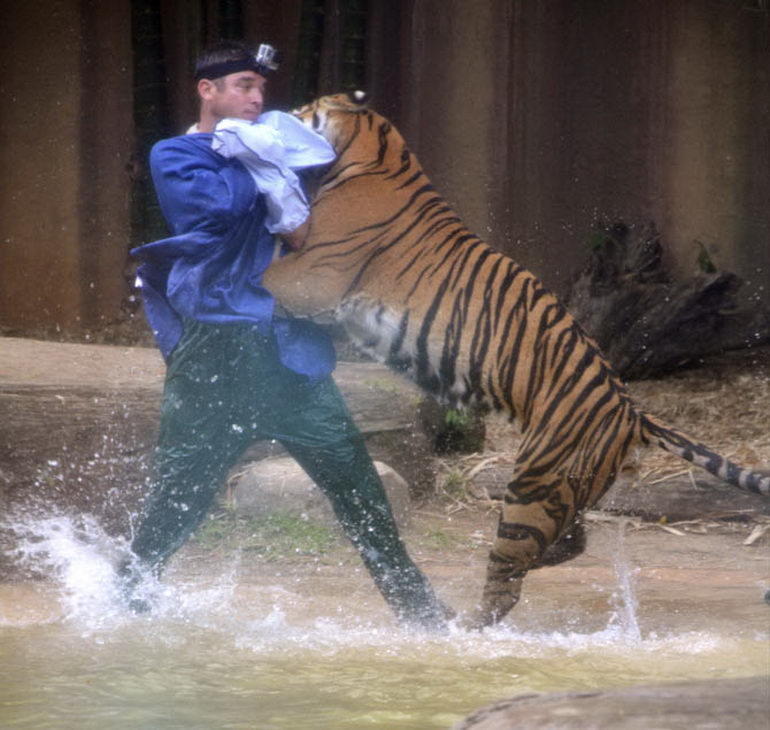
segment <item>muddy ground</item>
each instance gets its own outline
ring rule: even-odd
[[[522,601],[504,621],[519,631],[591,634],[613,626],[645,638],[691,636],[741,639],[755,652],[750,663],[743,654],[723,663],[733,676],[770,675],[770,653],[764,666],[761,652],[770,624],[770,607],[763,597],[770,587],[770,518],[752,512],[727,518],[701,517],[681,522],[649,522],[596,510],[587,514],[588,545],[584,553],[568,563],[532,571],[525,580]],[[233,516],[225,493],[202,530],[175,556],[164,579],[180,590],[202,596],[207,587],[233,586],[228,603],[236,614],[265,616],[278,607],[290,626],[312,625],[319,617],[355,617],[378,627],[396,625],[393,616],[377,592],[356,554],[340,535],[325,528],[270,538],[252,532],[263,528]],[[442,600],[458,612],[472,609],[482,590],[487,555],[492,542],[500,502],[474,487],[473,477],[487,467],[501,468],[514,460],[517,436],[507,423],[492,420],[488,422],[484,452],[436,457],[434,493],[415,506],[401,532],[413,557],[428,576]],[[658,380],[632,383],[631,392],[649,410],[696,436],[719,452],[748,467],[759,468],[770,466],[770,429],[766,423],[770,397],[770,353],[766,350],[711,360],[702,367]],[[66,597],[56,582],[25,579],[0,585],[0,618],[9,625],[45,623],[63,616],[67,609]],[[662,491],[698,472],[683,462],[658,450],[640,454],[626,479]],[[699,665],[696,674],[720,681],[726,671]],[[698,700],[712,698],[711,684],[690,688]],[[712,727],[742,727],[718,722],[709,708],[700,713]],[[716,702],[732,718],[742,703]],[[762,705],[765,684],[759,684],[750,697]],[[546,706],[546,727],[551,727],[552,706]],[[654,709],[664,690],[652,690]],[[628,711],[628,699],[620,698],[621,716]],[[601,708],[613,707],[606,698],[599,698]],[[683,700],[677,694],[673,706],[680,707]],[[694,676],[683,669],[682,680]],[[615,719],[605,727],[621,727]]]
[[[610,614],[622,604],[622,575],[631,575],[638,607],[637,614],[643,634],[706,631],[722,635],[767,630],[770,625],[770,607],[762,601],[765,590],[770,589],[770,545],[766,535],[749,546],[744,544],[754,527],[744,524],[710,525],[679,535],[654,526],[629,524],[597,514],[597,521],[589,520],[589,544],[584,554],[567,563],[533,571],[526,579],[522,602],[506,620],[522,630],[560,630],[570,627],[585,633],[606,628]],[[282,586],[291,592],[312,596],[321,616],[354,604],[361,614],[388,621],[387,610],[352,550],[341,541],[323,554],[262,559],[256,554],[204,548],[194,542],[182,551],[168,576],[168,580],[203,582],[225,573],[238,559],[237,580],[241,586]],[[449,516],[441,514],[439,503],[418,511],[403,535],[414,558],[431,580],[442,598],[458,611],[469,610],[480,595],[495,516],[485,511],[461,511]]]
[[[559,627],[573,622],[588,630],[606,625],[607,615],[617,603],[620,570],[633,570],[642,628],[649,631],[711,629],[721,632],[736,626],[765,631],[770,623],[770,609],[761,597],[770,586],[770,520],[751,514],[737,520],[700,519],[682,524],[645,523],[595,511],[588,515],[588,548],[582,556],[563,565],[536,570],[527,577],[522,602],[510,619],[520,626]],[[410,523],[402,531],[410,550],[448,604],[461,611],[470,608],[479,595],[499,504],[473,492],[470,476],[484,464],[504,465],[514,458],[517,436],[506,423],[492,420],[487,423],[486,450],[482,453],[437,457],[435,494],[414,508]],[[770,430],[767,419],[770,402],[770,352],[767,348],[709,360],[701,366],[663,379],[631,383],[632,393],[646,408],[701,438],[705,443],[742,464],[756,468],[770,465]],[[270,553],[211,538],[210,530],[184,548],[171,566],[169,580],[206,580],[228,570],[237,554],[239,583],[246,585],[284,585],[294,591],[312,595],[320,604],[354,602],[361,612],[389,615],[351,548],[339,537],[320,548],[285,544]],[[690,474],[689,465],[656,449],[640,455],[632,479],[664,490],[670,477]],[[35,604],[34,591],[27,598]]]
[[[618,607],[622,571],[631,571],[642,632],[709,631],[720,633],[766,631],[770,625],[770,607],[762,598],[770,586],[770,519],[752,514],[736,520],[697,519],[681,523],[653,523],[611,515],[596,509],[587,516],[588,546],[584,554],[569,562],[533,571],[526,579],[522,601],[507,620],[522,628],[561,628],[571,625],[590,631],[606,626],[608,615]],[[426,572],[445,601],[459,611],[470,609],[480,594],[487,557],[500,504],[474,492],[469,476],[486,464],[502,465],[514,459],[517,436],[508,424],[493,420],[487,422],[486,450],[482,453],[439,457],[436,462],[436,487],[434,497],[416,506],[403,534],[414,558]],[[701,366],[660,379],[635,382],[629,386],[635,398],[646,408],[699,437],[703,442],[742,464],[754,468],[770,467],[770,352],[767,348],[710,359]],[[283,582],[294,591],[298,584],[315,595],[320,604],[343,601],[365,612],[388,615],[352,549],[341,539],[322,555],[272,557],[263,561],[257,553],[239,552],[239,580],[257,584]],[[657,448],[639,453],[628,478],[664,490],[671,479],[697,474],[699,470]],[[192,542],[179,557],[173,572],[182,579],[216,573],[229,559],[226,548]]]
[[[740,520],[700,519],[681,524],[655,524],[594,512],[588,514],[588,546],[584,554],[565,564],[535,570],[526,578],[522,602],[507,620],[522,628],[562,628],[573,624],[582,631],[602,629],[619,602],[619,575],[630,569],[639,606],[638,615],[642,632],[712,631],[719,633],[766,631],[770,625],[770,608],[762,599],[770,584],[770,520],[751,514]],[[437,458],[435,496],[417,507],[403,533],[412,555],[429,576],[444,600],[459,611],[470,609],[480,594],[487,554],[492,541],[499,503],[474,496],[468,476],[483,463],[503,464],[514,458],[517,436],[507,423],[489,420],[485,453]],[[770,352],[766,349],[711,359],[702,366],[661,379],[631,383],[632,393],[645,407],[696,435],[703,441],[741,464],[757,468],[770,466]],[[260,561],[258,554],[240,553],[239,582],[274,585],[276,580],[314,595],[323,604],[343,599],[363,611],[384,616],[388,613],[353,551],[341,540],[322,555],[275,557]],[[657,449],[639,453],[631,479],[665,489],[668,478],[699,471]],[[212,549],[193,542],[178,558],[174,571],[181,580],[217,572],[232,559],[226,548]]]
[[[533,571],[526,578],[522,601],[506,621],[520,630],[553,630],[598,631],[606,627],[613,612],[624,608],[623,579],[630,576],[642,635],[702,631],[727,636],[768,632],[770,609],[762,597],[770,587],[770,544],[767,533],[749,545],[745,544],[755,531],[755,523],[736,523],[674,526],[675,533],[654,525],[635,523],[593,512],[588,518],[589,536],[587,551],[570,562]],[[307,609],[320,616],[349,611],[354,605],[358,616],[386,624],[393,620],[352,549],[340,538],[322,551],[293,554],[290,546],[266,556],[255,551],[193,540],[175,558],[165,578],[172,583],[215,584],[224,575],[232,575],[244,600],[275,596],[290,620],[303,623],[312,619]],[[460,612],[472,608],[480,593],[495,517],[491,510],[470,508],[445,515],[446,502],[436,501],[415,512],[403,535],[415,560],[428,575],[443,600]],[[60,611],[49,589],[34,582],[23,582],[0,590],[0,609],[6,619],[49,620]],[[303,597],[302,601],[280,600],[281,595]]]

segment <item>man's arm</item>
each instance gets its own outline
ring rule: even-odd
[[[207,234],[220,235],[229,231],[233,221],[244,215],[254,204],[257,192],[253,182],[245,170],[235,165],[222,165],[215,153],[199,146],[190,138],[179,137],[161,141],[154,146],[150,157],[151,171],[160,206],[169,225],[175,235],[197,230]]]

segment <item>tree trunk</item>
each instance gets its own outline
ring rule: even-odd
[[[653,224],[631,228],[620,223],[598,230],[589,262],[573,283],[567,299],[568,309],[597,342],[619,373],[626,379],[651,377],[695,361],[703,356],[759,344],[770,340],[770,312],[740,304],[736,295],[743,282],[733,273],[716,271],[704,251],[699,262],[701,271],[682,281],[671,281],[663,266],[662,245]]]

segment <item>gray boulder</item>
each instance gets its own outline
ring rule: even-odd
[[[770,708],[770,684],[765,676],[739,679],[709,680],[680,683],[635,686],[622,689],[517,696],[480,709],[453,727],[453,730],[590,730],[740,730],[767,728]]]
[[[290,458],[268,458],[249,464],[232,478],[232,496],[236,511],[243,515],[258,517],[276,513],[288,514],[315,522],[336,526],[337,522],[327,498],[294,460]],[[404,527],[408,523],[410,501],[408,484],[396,471],[383,462],[375,461],[375,465],[384,485],[399,527]]]

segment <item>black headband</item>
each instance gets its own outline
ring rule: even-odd
[[[247,58],[216,63],[196,68],[195,73],[195,80],[220,78],[229,74],[241,71],[252,71],[263,76],[265,76],[273,70],[264,64],[258,62],[255,57],[251,56]]]

